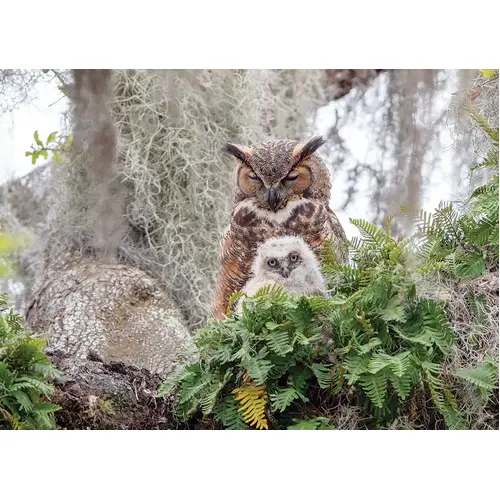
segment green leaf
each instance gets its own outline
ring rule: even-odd
[[[38,146],[43,147],[43,144],[39,137],[38,132],[39,131],[35,131],[33,136],[35,141]]]
[[[243,367],[248,373],[256,385],[264,385],[266,381],[268,374],[272,367],[271,361],[264,359],[259,359],[251,358],[248,360],[243,362]]]
[[[51,403],[46,402],[42,402],[35,405],[34,409],[38,412],[43,413],[54,413],[60,410],[62,408],[58,405],[55,405]]]
[[[383,408],[385,403],[387,391],[387,377],[383,373],[373,374],[365,374],[360,375],[360,384],[364,391],[375,407],[379,408]]]
[[[231,396],[227,396],[215,407],[215,419],[219,422],[226,428],[230,430],[245,430],[250,428],[244,421],[242,412],[238,411],[240,407],[238,402]]]
[[[460,369],[455,372],[456,376],[478,387],[488,390],[493,390],[498,388],[498,374],[495,369],[492,369],[491,365],[485,364],[474,368],[468,368]]]
[[[404,375],[399,377],[395,375],[392,371],[389,375],[389,379],[394,389],[398,395],[402,400],[406,399],[410,393],[413,385],[412,380],[412,374],[408,372]]]
[[[322,417],[312,417],[314,418],[298,419],[293,419],[294,424],[288,426],[286,430],[332,430],[336,428],[331,424],[331,422],[328,418]]]
[[[289,335],[287,331],[277,331],[273,329],[271,333],[266,336],[267,343],[270,349],[277,354],[283,356],[294,350],[290,342]]]
[[[27,393],[21,390],[15,390],[11,392],[21,406],[21,408],[25,411],[30,411],[33,407],[33,403],[31,399]]]
[[[331,370],[333,365],[329,364],[325,364],[313,363],[310,367],[318,381],[319,386],[324,389],[331,387]]]
[[[288,387],[280,389],[277,393],[270,394],[271,404],[271,409],[273,412],[277,412],[281,413],[295,400],[300,398],[299,394],[294,387]]]
[[[401,301],[399,297],[395,295],[388,301],[384,309],[379,310],[378,314],[384,321],[388,321],[403,322],[405,319],[405,315],[403,307],[401,305]]]
[[[46,142],[47,145],[54,141],[56,137],[58,132],[56,131],[48,135]]]

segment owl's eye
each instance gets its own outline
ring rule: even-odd
[[[278,263],[277,259],[273,258],[272,258],[267,261],[268,266],[272,268],[276,267]]]
[[[297,252],[293,252],[289,254],[289,260],[292,262],[297,262],[299,258],[299,254]]]
[[[248,178],[253,181],[258,181],[260,180],[258,176],[253,172],[249,172],[248,174]]]
[[[299,174],[297,171],[293,170],[287,175],[287,177],[283,180],[286,182],[291,182],[297,180],[299,176]]]

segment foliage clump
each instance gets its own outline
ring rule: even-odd
[[[392,237],[390,217],[384,229],[359,219],[350,219],[362,236],[350,241],[351,265],[341,266],[331,259],[329,248],[325,247],[323,269],[329,285],[330,297],[289,297],[280,287],[266,287],[253,297],[244,299],[242,312],[231,314],[227,320],[211,323],[198,331],[194,338],[197,361],[181,368],[162,384],[158,395],[176,393],[178,415],[185,420],[201,415],[213,418],[218,427],[230,429],[418,428],[441,429],[498,428],[498,341],[498,330],[486,328],[481,342],[474,341],[455,315],[455,294],[440,294],[440,290],[458,289],[493,273],[496,278],[496,299],[490,302],[479,294],[469,293],[464,309],[481,324],[480,316],[495,317],[498,325],[498,159],[493,151],[481,167],[496,168],[497,172],[489,182],[474,191],[468,204],[460,211],[451,204],[442,205],[432,214],[421,213],[414,234],[409,237]],[[456,361],[464,353],[470,353],[460,364]]]
[[[59,374],[43,351],[44,341],[30,336],[24,327],[22,318],[9,307],[6,298],[6,294],[0,294],[0,429],[55,429],[54,413],[58,410],[58,406],[51,404],[48,398],[53,392],[54,388],[51,381]],[[9,261],[6,257],[14,250],[18,248],[21,242],[20,238],[0,233],[0,277],[10,271]]]
[[[54,388],[51,382],[58,373],[52,365],[43,350],[44,341],[30,336],[24,329],[21,317],[9,308],[3,294],[0,298],[0,429],[55,429],[54,413],[60,408],[56,405],[52,404],[48,398],[53,392]]]

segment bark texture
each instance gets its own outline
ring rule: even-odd
[[[158,399],[155,395],[161,378],[144,369],[140,370],[122,363],[106,363],[92,354],[89,359],[76,359],[59,351],[48,351],[49,358],[64,372],[64,378],[57,383],[55,393],[50,399],[62,407],[56,414],[57,425],[64,429],[83,429],[134,430],[174,429],[179,427],[175,418],[169,410],[172,406],[172,400],[165,398]]]
[[[48,341],[48,349],[59,352],[76,360],[83,360],[93,356],[107,363],[119,362],[163,376],[167,375],[180,361],[179,355],[190,340],[190,334],[178,309],[156,282],[142,271],[123,264],[105,264],[93,259],[87,259],[69,266],[46,277],[40,289],[36,291],[27,311],[26,318],[31,330]]]

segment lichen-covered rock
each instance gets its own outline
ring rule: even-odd
[[[95,355],[105,363],[119,363],[136,367],[164,377],[183,361],[184,348],[190,343],[190,334],[177,307],[155,280],[139,269],[123,264],[107,264],[89,259],[68,265],[60,270],[52,270],[35,293],[26,313],[27,322],[33,333],[47,339],[48,350],[57,351],[76,360],[83,360]]]

